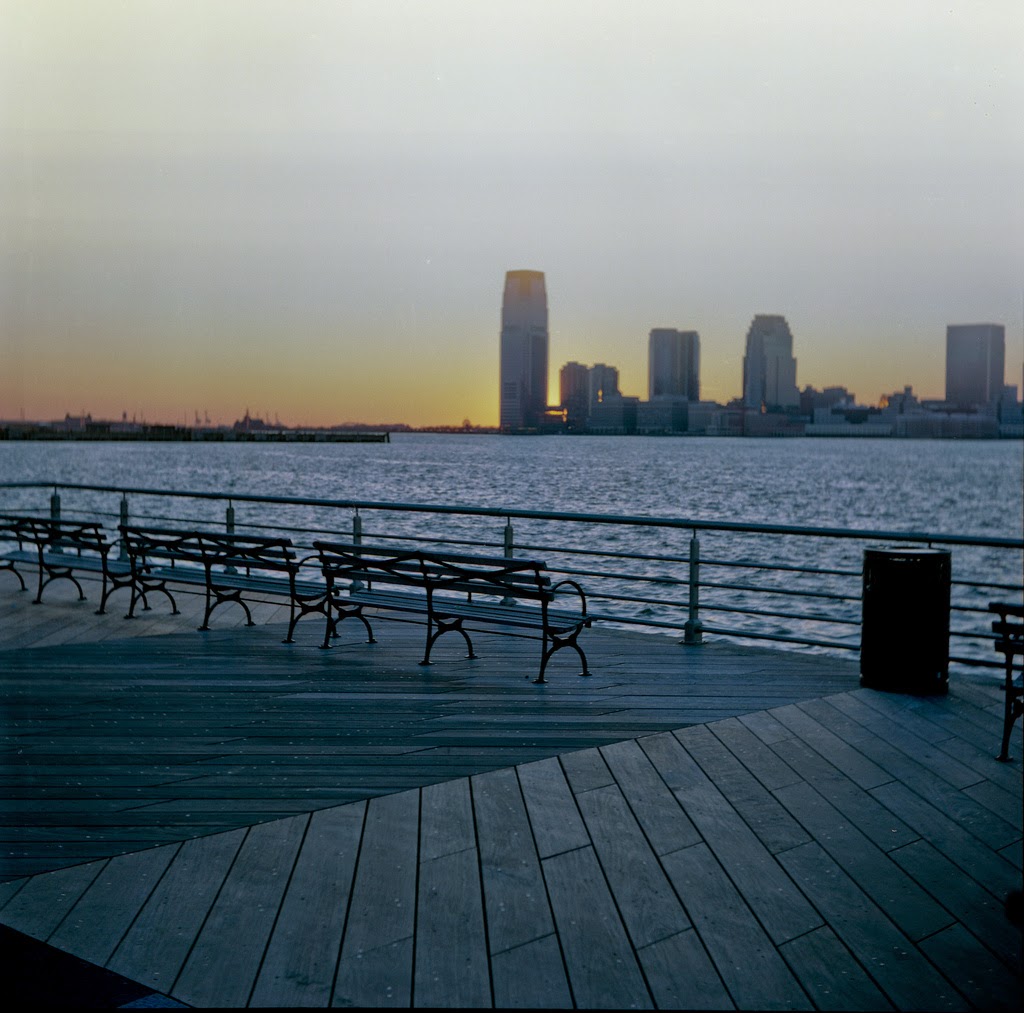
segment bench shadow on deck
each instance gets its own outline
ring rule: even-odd
[[[64,598],[34,609],[4,584],[0,589],[0,664],[5,692],[3,854],[0,923],[181,1002],[213,1006],[329,1005],[888,1009],[1017,1008],[1021,935],[1005,918],[1002,899],[1021,884],[1021,771],[997,761],[1001,700],[993,685],[955,679],[949,698],[918,699],[859,689],[852,662],[719,644],[686,650],[667,639],[599,630],[586,640],[595,675],[586,681],[556,660],[547,686],[533,686],[537,643],[481,635],[476,662],[459,661],[460,642],[439,645],[438,664],[420,669],[421,626],[382,622],[375,647],[345,629],[337,650],[318,651],[319,628],[300,629],[299,644],[282,647],[279,606],[261,605],[261,627],[194,632],[195,601],[177,618],[158,612],[129,624]]]

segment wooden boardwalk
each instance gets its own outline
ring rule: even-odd
[[[4,802],[0,923],[184,1003],[209,1006],[329,1005],[865,1009],[1018,1008],[1021,935],[1004,917],[1003,898],[1021,883],[1021,766],[997,764],[1000,698],[991,685],[957,678],[949,698],[921,699],[860,690],[850,661],[713,644],[690,650],[660,638],[595,630],[586,642],[595,676],[580,680],[569,658],[557,661],[548,686],[532,685],[538,645],[526,640],[481,636],[475,663],[455,659],[456,642],[427,671],[418,667],[421,627],[383,622],[374,647],[347,631],[335,651],[316,650],[317,629],[282,647],[279,606],[264,606],[256,629],[238,629],[225,614],[204,637],[186,616],[155,615],[129,624],[64,598],[35,608],[4,582],[0,586],[0,677],[4,690]]]

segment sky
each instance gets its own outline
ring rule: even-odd
[[[1024,338],[1024,7],[1016,0],[945,4],[899,0],[482,2],[473,0],[0,0],[0,418],[61,418],[66,413],[191,423],[196,413],[227,424],[248,411],[295,426],[343,423],[496,424],[500,307],[505,271],[530,268],[546,274],[550,329],[550,401],[558,402],[557,370],[568,360],[616,365],[623,393],[646,397],[646,337],[653,326],[695,329],[701,334],[701,397],[724,402],[740,394],[745,334],[755,313],[782,313],[792,327],[799,387],[845,385],[865,404],[910,383],[922,397],[943,397],[946,324],[991,321],[1007,326],[1007,382],[1021,385]]]

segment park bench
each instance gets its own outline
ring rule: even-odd
[[[422,665],[430,664],[431,651],[437,639],[447,632],[459,632],[466,642],[469,658],[476,658],[466,625],[526,629],[539,632],[542,645],[539,674],[534,681],[542,684],[549,660],[557,651],[570,646],[581,658],[584,676],[589,675],[586,656],[577,642],[580,632],[591,625],[584,593],[575,581],[565,580],[553,584],[542,561],[438,552],[420,549],[373,546],[338,542],[314,541],[330,599],[323,648],[329,647],[339,624],[348,618],[358,618],[366,628],[370,643],[374,642],[373,632],[364,610],[368,608],[417,614],[426,616],[426,645]],[[558,591],[572,594],[573,609],[557,609],[552,606]]]
[[[994,646],[996,651],[1003,654],[1005,659],[1004,706],[1004,721],[1001,751],[997,759],[1004,762],[1010,761],[1009,742],[1014,722],[1024,714],[1024,686],[1014,683],[1014,657],[1024,656],[1024,606],[999,602],[989,602],[988,610],[997,614],[999,618],[992,623],[992,628],[997,637]]]
[[[5,553],[0,561],[0,569],[12,571],[26,590],[25,582],[17,567],[20,563],[34,565],[38,568],[38,584],[34,604],[41,603],[44,589],[55,580],[68,579],[77,587],[80,600],[85,600],[86,596],[80,582],[74,575],[74,571],[92,572],[102,576],[101,600],[97,614],[103,614],[109,596],[117,589],[131,585],[128,562],[110,557],[115,544],[107,539],[101,524],[10,514],[0,514],[0,540],[17,542],[18,548]]]
[[[150,609],[148,598],[158,593],[168,598],[174,615],[179,611],[169,584],[181,583],[202,586],[205,592],[205,611],[200,631],[208,630],[212,613],[223,604],[236,603],[243,609],[249,626],[254,625],[250,609],[243,595],[261,593],[289,596],[290,622],[285,642],[290,644],[297,621],[309,612],[328,616],[327,589],[319,578],[301,580],[303,560],[298,558],[290,539],[192,529],[145,528],[121,524],[119,530],[128,554],[132,595],[127,618],[134,618],[136,606],[141,600],[144,610]]]

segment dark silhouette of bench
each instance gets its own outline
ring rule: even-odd
[[[997,637],[994,646],[996,651],[1003,654],[1005,659],[1004,706],[1004,721],[1001,751],[997,759],[1004,762],[1010,761],[1009,742],[1014,722],[1024,714],[1024,686],[1014,683],[1014,657],[1024,656],[1024,606],[999,602],[989,602],[988,609],[1000,617],[992,623],[992,628]]]
[[[375,642],[365,609],[377,609],[417,614],[426,616],[426,645],[421,665],[428,665],[434,643],[447,632],[458,632],[465,640],[470,660],[476,657],[466,623],[497,628],[529,629],[541,634],[541,661],[536,683],[542,683],[550,657],[565,647],[575,650],[582,662],[582,676],[589,675],[586,656],[577,641],[582,630],[591,625],[582,588],[574,580],[551,581],[543,562],[525,559],[436,552],[422,549],[373,546],[338,542],[314,541],[330,599],[323,648],[329,647],[340,623],[354,617],[365,625],[370,643]],[[554,608],[557,592],[571,596],[573,609]]]
[[[211,616],[222,604],[234,603],[244,609],[248,626],[255,625],[245,595],[264,593],[288,596],[290,601],[290,622],[285,642],[290,644],[297,620],[310,612],[329,616],[326,585],[319,579],[300,579],[302,564],[307,561],[298,557],[290,539],[192,529],[149,528],[121,525],[119,530],[128,554],[132,595],[127,618],[134,618],[137,605],[141,602],[144,610],[150,610],[149,598],[156,594],[164,595],[170,602],[173,615],[179,611],[169,584],[181,583],[202,586],[205,592],[205,610],[200,632],[209,630]]]
[[[101,600],[97,614],[104,614],[107,600],[113,591],[130,585],[128,563],[110,557],[116,543],[108,541],[101,524],[3,513],[0,517],[0,540],[17,542],[18,548],[4,554],[0,563],[0,569],[13,571],[24,591],[27,585],[17,568],[18,564],[36,565],[38,572],[37,593],[32,603],[41,604],[44,589],[55,580],[70,580],[78,590],[80,601],[87,598],[74,572],[81,571],[102,574]]]

